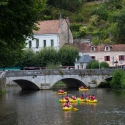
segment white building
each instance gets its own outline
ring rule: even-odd
[[[58,50],[61,47],[66,43],[73,43],[73,37],[71,32],[70,29],[69,19],[67,17],[66,19],[52,20],[42,21],[38,23],[40,24],[37,24],[37,27],[40,29],[36,31],[33,31],[34,34],[33,35],[34,39],[27,39],[26,44],[27,42],[26,49],[29,48],[33,49],[34,51],[38,51],[43,48],[46,47],[53,47]]]

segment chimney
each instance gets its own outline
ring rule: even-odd
[[[70,22],[68,17],[66,17],[66,21],[69,27],[70,27]]]
[[[62,15],[60,13],[59,23],[59,27],[62,28],[62,24],[63,18],[62,20]]]

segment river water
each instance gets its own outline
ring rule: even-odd
[[[85,95],[93,94],[97,97],[98,101],[96,104],[83,102],[85,103],[77,103],[73,104],[73,107],[78,109],[77,111],[71,110],[73,111],[62,111],[62,104],[58,101],[61,96],[57,95],[59,94],[53,94],[59,90],[41,90],[37,91],[25,90],[21,90],[21,88],[16,86],[12,86],[14,87],[7,87],[6,90],[6,94],[5,94],[1,97],[0,98],[0,125],[125,125],[125,92],[118,92],[107,89],[91,89],[88,91],[83,93],[87,94]],[[77,94],[77,96],[80,96],[82,92],[81,92],[76,89],[67,89],[68,94],[71,95]]]

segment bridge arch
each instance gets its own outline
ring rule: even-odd
[[[68,88],[72,88],[76,87],[77,88],[81,86],[86,86],[85,83],[84,83],[80,80],[73,78],[63,78],[58,81],[61,81],[66,84]],[[52,87],[54,84],[56,83],[52,83]],[[57,80],[56,84],[58,82]]]
[[[24,90],[26,89],[27,91],[27,89],[31,90],[35,89],[33,90],[39,90],[40,88],[35,84],[31,81],[23,79],[18,79],[16,80],[12,80],[16,83]]]

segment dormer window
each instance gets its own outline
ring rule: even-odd
[[[110,51],[110,47],[108,46],[106,46],[105,49],[105,51]]]
[[[93,45],[91,48],[91,51],[95,51],[95,47]]]

